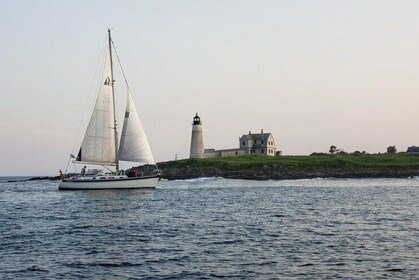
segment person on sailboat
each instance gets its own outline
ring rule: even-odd
[[[81,171],[81,175],[84,176],[86,171],[86,166],[84,166]]]
[[[64,179],[64,175],[60,169],[59,171],[60,175],[60,179],[63,180]]]

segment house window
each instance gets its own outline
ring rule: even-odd
[[[264,142],[265,141],[261,140],[261,144],[264,144]]]
[[[243,144],[244,147],[245,145],[245,141],[244,140],[242,144]]]
[[[264,154],[264,150],[262,148],[261,153]]]

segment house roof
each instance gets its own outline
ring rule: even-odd
[[[244,135],[240,138],[242,139],[245,138],[249,140],[257,141],[260,140],[265,140],[265,141],[273,134],[269,133],[260,133],[258,134],[250,134]]]
[[[252,135],[248,134],[247,135],[243,135],[243,136],[239,138],[243,139],[244,138],[248,140],[253,140],[253,139]]]
[[[408,147],[407,152],[410,153],[418,153],[419,151],[419,147],[417,146],[410,146],[412,147]]]
[[[263,133],[259,134],[252,134],[254,140],[267,140],[271,134],[272,133]]]

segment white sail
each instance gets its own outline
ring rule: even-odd
[[[127,89],[127,103],[124,121],[121,136],[120,144],[118,154],[118,158],[119,160],[136,162],[148,164],[155,164],[151,151],[150,147],[145,134],[139,117],[130,93]]]
[[[106,62],[104,74],[93,112],[85,134],[77,160],[78,161],[108,165],[112,165],[116,163],[116,155],[115,146],[116,136],[114,107],[114,103],[112,91],[111,71],[109,63]]]

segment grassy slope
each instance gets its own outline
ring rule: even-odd
[[[277,179],[300,178],[327,177],[400,177],[411,176],[419,174],[419,157],[412,157],[408,156],[404,153],[394,154],[356,155],[336,155],[296,156],[264,157],[260,156],[245,156],[224,158],[185,160],[165,162],[159,164],[159,168],[163,169],[163,177],[170,179],[178,179],[215,176],[230,178],[255,179]]]

